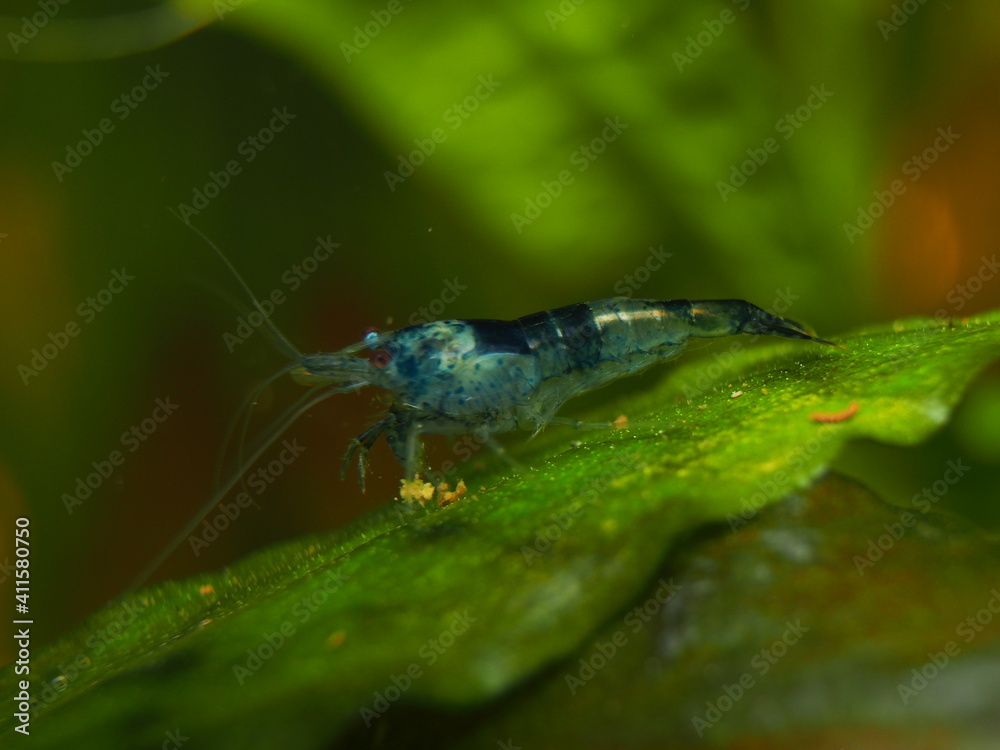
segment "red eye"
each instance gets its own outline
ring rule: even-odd
[[[372,351],[370,358],[371,363],[376,367],[380,369],[385,368],[390,362],[392,357],[390,353],[383,349]]]

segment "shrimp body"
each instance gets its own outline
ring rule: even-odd
[[[339,352],[304,355],[292,375],[301,383],[329,386],[341,392],[371,385],[388,391],[394,399],[388,415],[350,443],[344,466],[356,451],[363,485],[367,453],[382,433],[411,478],[418,468],[421,434],[475,434],[489,440],[492,435],[519,428],[536,432],[555,420],[555,414],[566,400],[680,355],[688,339],[739,334],[762,334],[830,343],[812,336],[801,324],[772,315],[744,300],[671,301],[641,300],[619,297],[571,305],[510,320],[447,320],[424,323],[395,331],[369,335],[364,341]],[[368,360],[354,355],[363,348],[372,353]]]

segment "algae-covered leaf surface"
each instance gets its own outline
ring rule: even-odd
[[[1000,354],[1000,315],[995,313],[952,326],[917,319],[837,339],[840,349],[800,343],[736,350],[680,368],[660,386],[629,400],[625,411],[636,428],[588,434],[580,446],[548,437],[523,458],[531,468],[484,488],[472,480],[470,493],[453,505],[427,512],[388,511],[360,527],[267,549],[220,573],[159,585],[109,605],[70,636],[34,659],[31,689],[37,703],[31,731],[37,747],[159,747],[170,730],[191,738],[192,747],[321,747],[352,727],[354,732],[407,713],[403,706],[428,705],[455,710],[481,705],[588,646],[593,635],[645,591],[676,543],[707,523],[728,522],[733,529],[753,529],[755,512],[811,484],[847,439],[869,438],[900,444],[913,444],[944,423],[973,375]],[[837,422],[816,421],[814,414],[838,412],[857,402],[857,412]],[[12,668],[2,676],[5,694],[14,695]],[[734,607],[728,614],[738,624],[743,614]]]
[[[497,738],[518,738],[522,747],[711,747],[788,749],[893,748],[993,750],[1000,678],[1000,595],[993,572],[1000,561],[1000,548],[974,528],[922,506],[905,508],[885,504],[859,483],[832,472],[810,489],[765,509],[739,534],[724,526],[712,527],[676,546],[643,593],[589,637],[576,654],[482,710],[460,717],[463,733],[455,732],[456,717],[431,708],[388,726],[383,746],[403,749],[433,746],[441,736],[459,737],[449,748],[496,747]],[[365,744],[361,726],[336,745],[347,749]]]

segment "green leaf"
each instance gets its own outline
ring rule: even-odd
[[[808,485],[819,476],[846,440],[868,438],[908,445],[922,440],[945,421],[975,372],[1000,355],[1000,314],[992,313],[952,328],[917,319],[840,339],[843,350],[799,343],[744,352],[746,339],[733,339],[728,351],[683,367],[656,389],[628,400],[624,409],[636,428],[596,434],[577,447],[565,447],[570,437],[553,429],[526,459],[531,470],[473,491],[453,505],[426,513],[387,510],[360,528],[268,549],[219,574],[164,584],[111,604],[63,641],[36,657],[31,692],[42,701],[31,729],[38,747],[158,746],[171,729],[211,747],[281,746],[316,747],[343,731],[416,702],[460,709],[487,702],[589,644],[593,633],[640,596],[676,542],[706,523],[725,522],[735,529],[746,528],[758,510]],[[857,413],[830,425],[809,418],[815,412],[838,412],[857,402]],[[4,695],[17,694],[10,667],[1,679]]]
[[[1000,687],[1000,634],[995,627],[1000,595],[992,573],[1000,562],[1000,550],[972,527],[931,511],[932,503],[901,508],[883,503],[859,484],[831,472],[807,492],[762,510],[747,533],[731,534],[726,526],[710,528],[677,547],[639,597],[590,636],[572,658],[486,709],[462,720],[468,732],[454,732],[455,717],[425,709],[418,718],[388,722],[382,746],[397,748],[440,746],[440,737],[456,737],[450,748],[496,747],[497,738],[512,738],[522,747],[594,747],[596,737],[613,747],[761,747],[794,750],[804,747],[957,747],[986,750],[994,747],[996,698]],[[971,466],[952,459],[949,478],[963,480]],[[337,747],[360,747],[366,740],[356,730]]]

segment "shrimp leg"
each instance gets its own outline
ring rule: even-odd
[[[358,452],[357,464],[362,494],[365,490],[365,477],[368,469],[367,454],[379,437],[386,432],[395,417],[391,415],[384,418],[358,436],[351,440],[345,453],[341,469],[341,480],[345,479],[349,464],[354,454]]]
[[[549,418],[548,424],[565,426],[574,429],[615,429],[620,428],[622,424],[614,421],[598,422],[586,422],[575,418],[559,417],[555,416]]]
[[[406,410],[394,405],[388,415],[356,437],[351,440],[344,456],[341,471],[341,479],[345,478],[351,458],[357,453],[357,464],[361,489],[365,492],[365,479],[368,469],[367,454],[380,436],[384,435],[397,460],[405,467],[406,478],[411,479],[415,476],[421,459],[422,447],[419,439],[421,423],[413,418]]]
[[[404,467],[406,480],[412,480],[416,475],[423,455],[422,444],[419,438],[421,431],[422,423],[405,411],[398,409],[389,416],[394,416],[394,422],[387,428],[386,435],[387,441],[397,459]]]
[[[476,437],[477,439],[487,444],[495,454],[501,457],[514,470],[519,473],[524,474],[525,470],[524,466],[510,455],[500,442],[493,436],[489,432]]]

